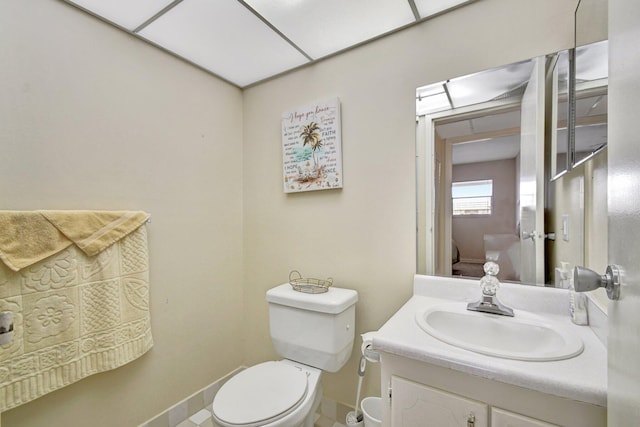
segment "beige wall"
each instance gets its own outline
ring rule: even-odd
[[[553,268],[561,266],[561,262],[568,262],[570,270],[577,265],[581,265],[597,271],[605,271],[607,264],[607,237],[608,233],[607,220],[607,151],[603,150],[591,159],[576,167],[550,184],[550,190],[551,198],[548,211],[549,215],[548,229],[556,233],[556,241],[547,241],[547,247],[549,251],[550,269],[550,282],[554,283],[555,272]],[[569,241],[564,241],[562,234],[562,215],[568,215],[569,223]],[[597,299],[605,292],[596,292],[590,294]],[[602,304],[606,311],[606,299]]]
[[[577,265],[584,265],[584,218],[585,214],[584,203],[584,191],[585,169],[584,164],[573,169],[555,181],[550,184],[550,191],[553,197],[548,207],[548,231],[556,233],[556,239],[552,241],[548,240],[546,247],[549,251],[550,282],[554,284],[555,276],[555,268],[561,266],[561,262],[568,262],[570,270]],[[565,214],[568,219],[569,240],[564,240],[562,233],[562,218]]]
[[[585,164],[585,255],[584,266],[597,271],[605,271],[608,263],[608,151],[605,149]],[[601,288],[589,293],[593,300],[607,313],[608,301],[605,290]]]
[[[357,289],[360,295],[356,319],[358,333],[379,328],[411,295],[415,258],[415,90],[418,86],[570,47],[573,39],[573,15],[577,1],[482,0],[461,9],[354,50],[246,90],[244,96],[244,162],[245,300],[248,319],[245,335],[247,363],[276,357],[269,340],[264,292],[274,284],[286,281],[289,270],[296,268],[308,276],[334,276],[335,285]],[[280,113],[288,109],[335,96],[341,98],[344,177],[344,189],[285,195],[281,183]],[[328,374],[324,376],[325,394],[349,404],[356,399],[356,351],[349,364],[339,374]],[[380,393],[374,374],[378,367],[370,367],[365,394]]]
[[[515,173],[515,158],[495,161],[455,165],[452,169],[453,182],[493,179],[493,207],[492,214],[488,216],[456,216],[452,218],[452,238],[456,241],[460,254],[461,259],[485,262],[484,234],[511,234],[516,235],[516,187],[517,179]]]
[[[135,426],[237,367],[242,362],[241,325],[243,320],[242,283],[242,91],[222,82],[57,0],[2,0],[0,7],[0,209],[140,209],[152,213],[152,222],[148,226],[150,250],[151,316],[155,347],[143,357],[119,369],[91,377],[2,414],[2,427],[94,427]]]
[[[268,319],[264,291],[286,279],[294,267],[307,276],[334,277],[335,285],[358,289],[357,333],[376,329],[410,297],[415,263],[415,87],[569,47],[573,37],[573,13],[577,0],[482,0],[428,22],[241,92],[56,0],[5,0],[0,7],[0,111],[3,165],[0,169],[0,199],[4,209],[64,208],[145,209],[153,214],[150,226],[152,325],[157,346],[141,359],[109,373],[94,376],[2,415],[3,427],[58,426],[134,426],[240,365],[277,357],[268,338]],[[280,112],[336,95],[342,100],[344,190],[284,195],[281,182]],[[342,372],[324,376],[325,395],[354,404],[357,351]],[[369,366],[364,395],[380,393],[377,367]]]

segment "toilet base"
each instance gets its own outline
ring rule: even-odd
[[[319,383],[317,388],[316,395],[313,402],[312,407],[309,413],[305,419],[301,427],[314,427],[315,415],[319,407],[322,400],[323,391],[321,383]]]
[[[285,359],[278,362],[294,366],[306,373],[307,379],[307,394],[299,405],[289,413],[278,419],[263,424],[257,423],[247,424],[246,427],[313,427],[316,412],[322,399],[321,370],[296,362]],[[219,426],[223,426],[241,427],[237,424],[228,425],[216,416],[216,405],[214,401],[212,417]]]

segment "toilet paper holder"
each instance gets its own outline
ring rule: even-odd
[[[380,354],[376,351],[372,349],[372,343],[375,332],[366,332],[361,335],[362,341],[361,351],[363,356],[365,357],[367,361],[372,362],[380,362]]]
[[[7,344],[13,340],[14,330],[14,313],[9,311],[5,311],[0,313],[0,345]]]

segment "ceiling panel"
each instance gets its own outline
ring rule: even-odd
[[[438,124],[435,129],[439,136],[444,139],[463,136],[468,136],[474,134],[471,124],[471,120],[463,120],[444,124]]]
[[[589,126],[580,126],[576,127],[575,143],[577,152],[589,152],[600,148],[607,143],[607,123]]]
[[[315,60],[391,31],[416,21],[408,1],[390,0],[378,0],[374,2],[367,0],[244,0],[252,8],[272,24],[289,39]]]
[[[608,112],[608,95],[599,95],[593,97],[585,98],[581,98],[576,100],[576,117],[580,118],[589,116],[606,115]]]
[[[520,153],[520,140],[519,135],[515,136],[504,137],[487,140],[456,144],[452,145],[452,164],[458,164],[475,163],[482,162],[509,159],[515,158]]]
[[[475,133],[499,132],[499,131],[516,128],[520,128],[521,116],[520,109],[504,113],[487,115],[475,118],[472,119],[472,126]]]
[[[437,13],[444,11],[451,8],[465,3],[469,3],[476,0],[414,0],[415,4],[417,8],[421,18],[426,18]]]
[[[138,0],[134,1],[128,0],[111,0],[107,1],[101,0],[67,0],[67,1],[80,7],[117,25],[132,31],[171,3],[174,0]]]
[[[608,62],[606,59],[608,56],[608,41],[604,41],[576,48],[575,54],[576,58],[575,62],[576,66],[576,80],[581,81],[604,79],[608,78]]]
[[[532,61],[517,62],[506,66],[488,70],[452,79],[447,84],[451,98],[455,107],[471,105],[492,100],[509,92],[523,87],[528,82],[532,68]]]
[[[62,0],[178,56],[240,87],[246,86],[363,43],[418,22],[423,18],[475,0],[238,0]]]
[[[139,35],[237,85],[242,87],[309,62],[307,58],[272,30],[238,1],[184,0],[165,14],[140,31]]]
[[[416,114],[419,116],[447,110],[451,109],[451,105],[448,98],[444,92],[426,97],[418,97],[416,110]]]
[[[445,91],[445,81],[436,83],[418,88],[416,91],[416,114],[419,116],[451,109],[451,105],[448,97]]]

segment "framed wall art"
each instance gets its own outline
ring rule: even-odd
[[[341,133],[340,102],[338,98],[328,100],[312,104],[282,113],[283,180],[284,190],[287,193],[342,188],[342,158]]]

